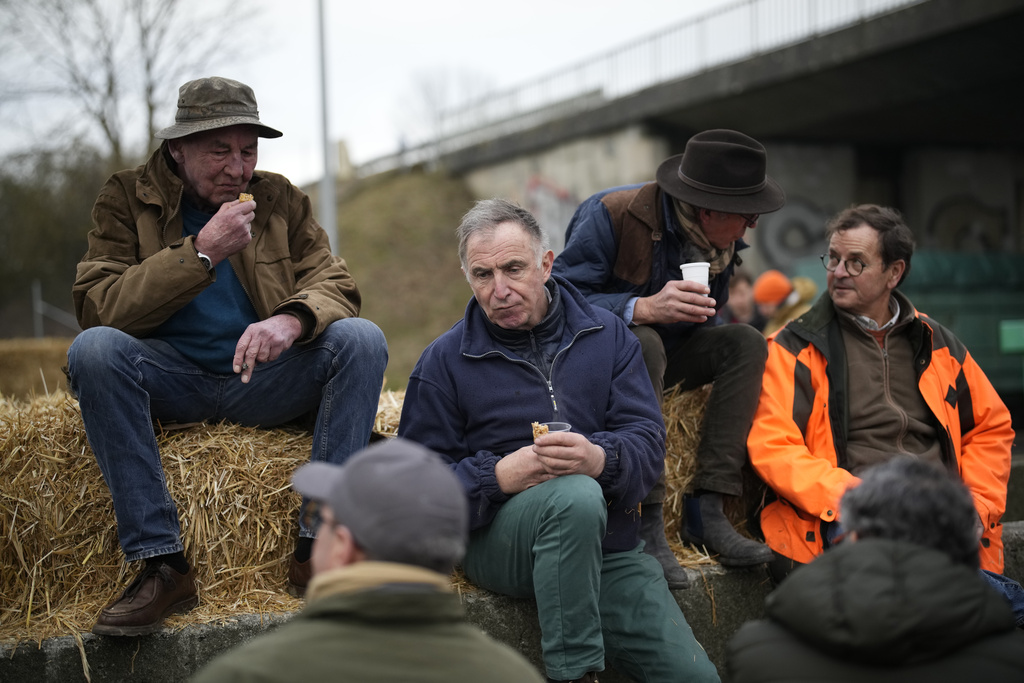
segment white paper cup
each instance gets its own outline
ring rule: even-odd
[[[698,282],[706,286],[708,285],[709,271],[710,262],[692,262],[683,264],[680,267],[683,279],[686,280]]]
[[[541,423],[547,426],[549,432],[566,432],[571,431],[571,426],[569,423],[561,422],[547,422]]]

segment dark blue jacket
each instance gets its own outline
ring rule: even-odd
[[[404,400],[398,435],[418,442],[445,456],[468,492],[473,530],[488,524],[509,496],[499,490],[494,467],[501,457],[533,442],[531,422],[565,421],[606,451],[605,471],[597,478],[609,503],[604,550],[619,551],[635,548],[639,541],[639,504],[662,473],[665,450],[665,430],[660,410],[643,362],[638,341],[623,322],[605,310],[591,307],[576,289],[559,280],[566,319],[561,344],[547,378],[534,366],[496,343],[487,331],[484,312],[472,298],[463,319],[425,349],[410,378]]]
[[[683,263],[702,259],[679,225],[669,197],[654,182],[607,189],[592,196],[579,205],[565,232],[565,247],[554,262],[553,273],[569,281],[593,304],[611,311],[621,318],[630,298],[650,296],[660,291],[668,281],[682,279],[679,266]],[[709,281],[710,297],[716,300],[716,309],[720,310],[728,301],[728,281],[740,259],[735,255],[733,262]],[[718,315],[704,323],[678,323],[654,326],[667,342],[684,337],[697,325],[715,325],[721,322]],[[735,245],[737,253],[748,246],[739,239]]]

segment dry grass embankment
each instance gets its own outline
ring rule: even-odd
[[[413,367],[426,346],[461,318],[472,292],[460,270],[455,229],[475,200],[463,181],[442,174],[414,170],[406,173],[391,173],[361,181],[346,189],[339,200],[338,217],[341,253],[360,288],[363,298],[362,316],[376,323],[386,335],[389,347],[389,363],[386,375],[388,389],[403,390]]]
[[[67,364],[66,356],[67,350],[72,342],[72,338],[17,338],[15,339],[0,339],[0,397],[23,400],[36,396],[43,396],[50,392],[66,388],[66,379],[61,368]]]

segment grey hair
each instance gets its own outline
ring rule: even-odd
[[[964,484],[940,467],[910,456],[899,456],[865,471],[860,484],[844,493],[840,503],[843,531],[856,533],[859,538],[875,537],[912,543],[944,552],[955,561],[977,569],[979,565],[978,540],[978,516],[970,493]]]
[[[506,222],[517,223],[531,238],[539,265],[549,247],[549,239],[532,214],[514,202],[503,199],[494,198],[478,201],[464,216],[456,231],[461,266],[468,275],[467,260],[467,244],[470,237],[479,232],[492,232],[499,225]]]

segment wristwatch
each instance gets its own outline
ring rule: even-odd
[[[211,259],[208,256],[197,250],[196,254],[201,263],[205,266],[208,272],[213,270],[213,267]]]

